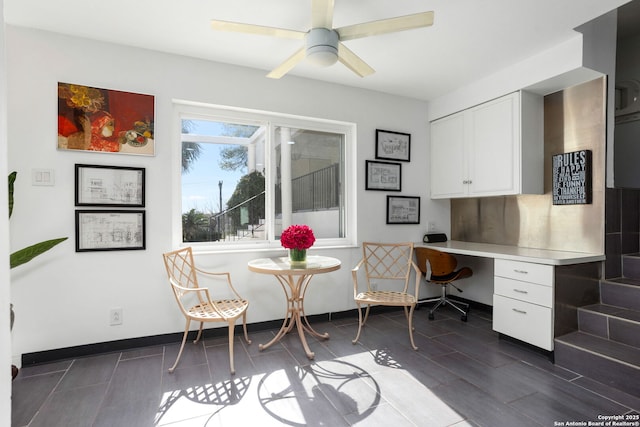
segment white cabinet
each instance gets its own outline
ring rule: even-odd
[[[494,100],[431,122],[431,170],[430,177],[432,198],[448,198],[489,196],[523,194],[541,194],[543,190],[544,161],[543,156],[543,112],[542,97],[526,92],[516,92]]]
[[[493,330],[547,350],[553,350],[554,327],[554,266],[517,261],[496,259],[494,266]]]

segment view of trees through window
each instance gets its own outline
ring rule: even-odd
[[[209,242],[224,243],[277,240],[282,229],[292,224],[304,223],[313,228],[317,239],[345,237],[344,179],[345,171],[345,134],[341,133],[302,129],[257,122],[247,124],[182,117],[182,168],[182,242]]]

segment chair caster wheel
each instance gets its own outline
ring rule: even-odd
[[[429,313],[428,318],[430,320],[434,320],[435,317],[433,313]]]
[[[467,316],[466,314],[461,316],[461,319],[463,322],[467,322]]]

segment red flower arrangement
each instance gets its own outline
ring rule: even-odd
[[[315,241],[315,237],[311,228],[306,225],[292,225],[283,231],[280,237],[281,245],[285,248],[290,249],[305,250],[311,247]]]

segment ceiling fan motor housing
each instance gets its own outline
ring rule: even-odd
[[[316,65],[325,67],[334,64],[338,58],[338,49],[339,37],[337,31],[324,28],[313,28],[305,35],[306,51],[306,56],[310,61]]]

